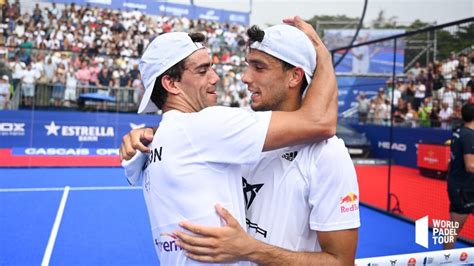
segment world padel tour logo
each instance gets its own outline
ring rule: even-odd
[[[341,197],[340,208],[341,213],[344,213],[351,212],[359,210],[358,202],[358,198],[356,194],[352,192],[351,192],[346,195],[347,196]]]
[[[426,248],[429,248],[429,242],[435,245],[439,244],[452,243],[454,242],[454,236],[456,236],[456,230],[459,229],[459,224],[460,223],[446,220],[432,219],[433,225],[433,230],[432,241],[429,241],[429,231],[428,216],[423,217],[423,218],[416,220],[416,243]]]
[[[97,142],[99,137],[114,137],[114,127],[96,126],[87,126],[65,125],[56,125],[55,121],[51,121],[49,125],[44,126],[47,131],[47,136],[54,135],[54,136],[71,137],[77,137],[79,141],[84,142]]]

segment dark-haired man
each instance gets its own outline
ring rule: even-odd
[[[156,112],[159,107],[163,112],[162,121],[150,146],[150,154],[142,173],[144,194],[150,218],[156,250],[162,265],[178,265],[192,262],[177,245],[175,232],[180,221],[184,220],[209,226],[222,226],[221,218],[215,213],[214,206],[218,201],[233,215],[240,226],[245,226],[244,198],[241,189],[242,165],[256,164],[262,151],[322,140],[334,134],[337,111],[336,96],[337,92],[334,72],[328,51],[313,31],[310,37],[290,26],[279,33],[297,42],[303,40],[298,49],[304,50],[305,58],[291,49],[281,50],[281,45],[276,39],[266,48],[286,54],[289,60],[302,66],[289,69],[273,77],[281,83],[279,89],[290,87],[299,92],[305,75],[312,76],[316,63],[315,49],[318,53],[317,62],[319,66],[301,107],[290,111],[264,112],[251,113],[237,108],[212,107],[216,102],[215,86],[219,78],[212,68],[210,56],[201,44],[203,37],[197,34],[171,33],[160,35],[149,45],[140,61],[140,70],[146,90],[138,112]],[[256,101],[264,95],[256,90],[252,98]],[[264,72],[264,66],[256,62],[255,67]]]
[[[466,103],[461,110],[462,118],[464,125],[453,133],[451,141],[451,158],[448,176],[448,193],[450,204],[450,219],[460,226],[455,229],[456,233],[453,237],[453,241],[444,244],[444,249],[450,249],[454,248],[458,235],[467,219],[470,214],[474,214],[474,103]]]
[[[219,206],[217,210],[227,224],[223,227],[205,227],[194,222],[181,224],[183,227],[202,236],[194,237],[176,231],[180,246],[187,250],[190,257],[203,262],[225,262],[250,260],[259,264],[307,264],[316,262],[323,265],[334,264],[353,264],[357,240],[357,228],[359,224],[357,181],[353,165],[342,141],[334,137],[325,141],[309,145],[295,145],[262,154],[257,164],[250,167],[244,167],[243,178],[248,235],[243,230],[239,221],[223,208]],[[297,110],[302,106],[302,95],[308,83],[311,83],[315,64],[307,64],[309,52],[303,48],[310,40],[294,38],[287,33],[299,30],[285,25],[277,25],[263,31],[253,26],[248,32],[251,45],[246,59],[249,66],[242,78],[252,95],[252,109],[256,111],[284,111],[289,112]],[[124,140],[122,147],[124,151],[133,153],[135,148],[146,151],[140,147],[140,136],[145,137],[146,129],[130,133]],[[300,75],[292,82],[285,82],[285,77],[289,74],[293,74],[303,68],[305,75]],[[308,25],[296,20],[305,31],[314,32]],[[318,64],[318,68],[331,66]],[[295,53],[290,58],[287,53]],[[317,74],[313,82],[318,80]],[[158,133],[156,139],[161,137]]]
[[[260,265],[353,265],[357,243],[358,229],[360,225],[358,205],[358,188],[355,170],[343,141],[334,136],[324,141],[308,145],[295,145],[262,154],[257,164],[243,169],[243,187],[246,205],[247,233],[242,229],[231,215],[223,208],[218,206],[217,211],[226,223],[224,227],[208,227],[185,221],[181,226],[199,236],[193,236],[178,231],[179,245],[188,252],[188,256],[198,261],[207,262],[251,261]],[[294,111],[301,107],[302,96],[306,82],[311,82],[311,77],[307,76],[299,82],[303,85],[297,89],[280,82],[277,78],[289,70],[295,68],[295,64],[282,53],[268,49],[271,43],[277,40],[288,49],[293,49],[292,42],[297,47],[302,44],[281,33],[288,25],[278,25],[263,30],[253,27],[248,31],[250,48],[246,59],[249,65],[242,79],[252,94],[251,108],[256,111]],[[301,56],[305,55],[304,51],[300,51]]]

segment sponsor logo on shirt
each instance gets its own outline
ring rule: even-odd
[[[150,154],[148,159],[144,165],[142,170],[145,170],[150,164],[155,163],[162,160],[162,152],[163,148],[161,147],[157,148],[155,148],[150,151]]]
[[[262,188],[264,184],[255,184],[253,185],[248,183],[246,179],[243,176],[242,178],[244,195],[246,206],[247,209],[249,209],[255,198],[260,189]]]
[[[181,251],[182,249],[181,247],[177,246],[175,240],[176,242],[177,237],[176,235],[169,233],[161,233],[160,236],[160,238],[171,238],[171,240],[167,241],[161,241],[155,238],[155,240],[154,238],[155,244],[160,252],[170,252]]]
[[[341,214],[342,213],[344,213],[351,212],[359,210],[358,201],[358,197],[355,193],[351,192],[345,196],[341,198],[340,207]]]
[[[407,265],[410,266],[415,266],[416,264],[416,259],[414,258],[410,258],[408,261]]]
[[[265,239],[267,235],[267,230],[263,230],[265,229],[259,227],[258,224],[254,223],[253,223],[248,219],[246,219],[246,223],[249,229],[255,229],[255,230],[257,234],[261,234]]]
[[[299,152],[295,151],[293,152],[289,152],[282,155],[282,159],[283,158],[291,162],[292,161],[295,159],[298,153]]]
[[[56,136],[69,137],[77,137],[79,141],[84,142],[97,142],[99,137],[114,137],[115,133],[113,127],[99,126],[87,126],[65,125],[56,125],[54,120],[48,125],[44,126],[47,131],[46,135],[48,136],[52,135]]]

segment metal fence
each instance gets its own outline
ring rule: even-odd
[[[142,90],[128,87],[108,87],[86,86],[76,85],[78,86],[68,86],[56,84],[39,83],[33,84],[29,84],[18,82],[10,101],[9,109],[73,109],[87,111],[131,112],[136,112],[143,92]]]
[[[371,149],[377,153],[377,160],[365,160],[362,164],[376,164],[369,169],[377,174],[367,171],[359,174],[359,184],[361,201],[373,207],[402,218],[413,221],[427,215],[432,219],[449,219],[449,206],[445,180],[434,180],[419,176],[420,170],[403,167],[397,160],[415,157],[415,163],[421,170],[418,158],[425,158],[420,156],[420,144],[433,144],[447,149],[445,142],[451,134],[451,125],[460,123],[460,108],[466,101],[472,101],[473,88],[466,85],[471,81],[474,73],[474,17],[466,19],[393,36],[339,48],[332,51],[334,61],[344,65],[344,69],[352,69],[352,80],[365,79],[359,75],[376,73],[389,75],[385,82],[378,84],[378,88],[369,90],[354,83],[338,85],[346,90],[344,95],[353,95],[351,107],[343,115],[342,119],[358,130],[361,135],[371,136]],[[405,48],[406,42],[428,38],[433,41],[419,55]],[[474,224],[471,217],[467,222],[460,236],[472,243],[474,239]],[[360,102],[357,98],[363,91],[367,96],[365,104],[374,104],[382,107],[378,109],[369,107],[359,110]],[[453,111],[449,116],[442,117],[441,110],[445,105]],[[434,135],[447,137],[435,143],[430,142]],[[420,62],[421,68],[410,67],[416,60]],[[403,119],[400,114],[404,108],[414,110],[410,113],[405,111]],[[426,156],[437,156],[435,151],[429,150]],[[470,98],[461,96],[465,93]],[[448,165],[443,161],[443,167]]]

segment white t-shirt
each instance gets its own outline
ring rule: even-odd
[[[316,231],[333,231],[360,227],[359,208],[359,196],[356,172],[344,142],[336,136],[317,144],[300,145],[263,153],[258,163],[250,169],[244,169],[243,181],[247,212],[247,222],[248,234],[266,243],[294,251],[322,251],[317,238]]]
[[[175,110],[164,113],[161,122],[154,139],[150,146],[151,152],[143,171],[143,190],[152,229],[155,246],[161,265],[199,264],[187,258],[181,250],[176,245],[172,232],[180,228],[177,223],[185,220],[199,224],[211,226],[222,226],[222,222],[215,210],[215,206],[218,202],[224,207],[245,227],[245,213],[242,189],[242,172],[241,165],[255,164],[260,157],[271,117],[271,112],[262,112],[254,113],[235,108],[215,107],[210,107],[196,113],[182,113]]]

